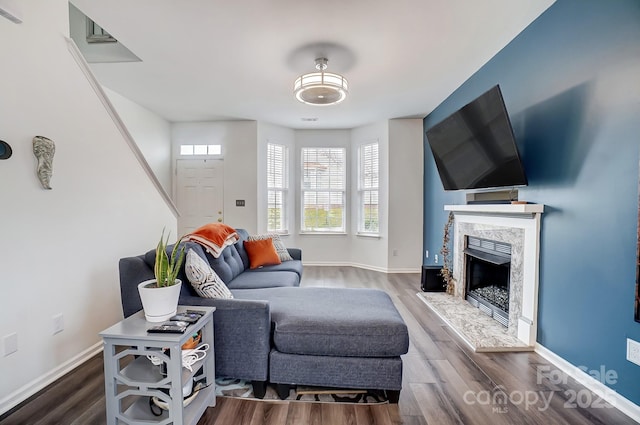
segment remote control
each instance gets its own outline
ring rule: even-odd
[[[160,325],[152,327],[147,330],[148,333],[184,333],[187,327],[188,326],[175,325],[171,325],[163,324],[165,325]]]
[[[194,323],[198,321],[202,316],[198,314],[192,313],[180,313],[170,318],[171,321],[181,321],[189,323]]]

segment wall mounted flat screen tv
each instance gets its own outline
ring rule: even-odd
[[[527,185],[527,179],[520,158],[509,117],[506,110],[500,87],[496,85],[483,94],[428,130],[426,136],[435,160],[438,171],[445,190],[455,190],[493,188]]]

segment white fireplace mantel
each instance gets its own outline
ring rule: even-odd
[[[445,205],[444,210],[462,213],[488,214],[499,215],[503,214],[510,215],[518,215],[523,214],[527,215],[532,214],[539,214],[544,212],[544,204],[466,204],[464,205]]]
[[[545,206],[541,204],[467,204],[463,205],[445,205],[443,209],[454,213],[453,251],[453,275],[457,282],[464,282],[465,269],[464,260],[465,236],[471,235],[511,243],[516,254],[522,255],[516,262],[512,253],[512,264],[518,264],[512,268],[512,286],[517,283],[517,291],[511,290],[510,301],[518,304],[515,309],[511,303],[509,333],[529,346],[534,346],[536,341],[538,296],[539,261],[541,218]],[[455,296],[465,297],[463,285],[456,285]]]

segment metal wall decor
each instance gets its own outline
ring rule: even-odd
[[[52,189],[50,185],[50,180],[52,176],[52,164],[55,151],[55,143],[51,140],[42,136],[35,136],[33,139],[33,152],[37,159],[37,175],[44,189]]]
[[[0,160],[4,160],[10,158],[12,154],[12,149],[10,145],[4,141],[0,140]]]

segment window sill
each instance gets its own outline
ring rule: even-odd
[[[357,233],[356,236],[358,237],[376,239],[381,239],[381,235],[379,234],[358,233]]]
[[[299,235],[306,236],[308,235],[313,236],[344,236],[349,235],[345,232],[300,232]]]

